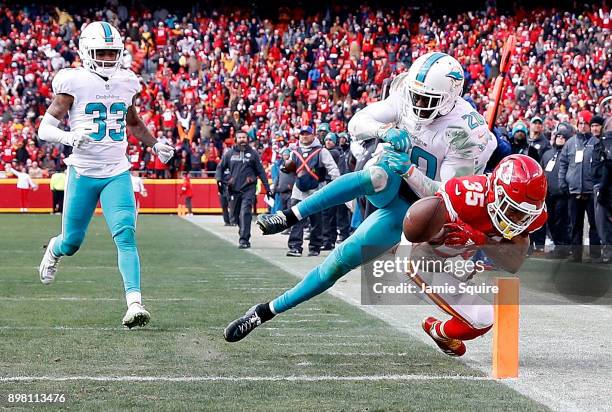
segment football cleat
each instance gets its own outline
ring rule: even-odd
[[[440,337],[436,331],[436,326],[442,322],[433,317],[428,317],[422,321],[422,326],[424,330],[434,341],[441,350],[446,354],[450,356],[457,357],[464,355],[466,351],[466,347],[462,340]]]
[[[245,315],[231,322],[224,330],[224,337],[227,342],[237,342],[243,339],[259,325],[268,320],[273,316],[270,311],[266,302],[252,307],[245,313]]]
[[[302,252],[300,250],[296,249],[291,249],[287,251],[286,256],[291,257],[300,257],[302,256]]]
[[[123,316],[122,324],[126,327],[130,329],[134,327],[142,327],[146,325],[150,320],[150,313],[139,303],[132,303],[128,308],[124,317]]]
[[[256,223],[261,230],[264,235],[269,235],[279,233],[289,228],[286,216],[282,211],[278,211],[277,213],[273,214],[264,214],[258,215]]]
[[[43,257],[39,267],[39,273],[40,281],[44,284],[49,284],[53,282],[57,271],[57,267],[61,258],[62,257],[57,257],[53,254],[52,249],[55,243],[57,238],[53,236],[50,240],[47,246]]]

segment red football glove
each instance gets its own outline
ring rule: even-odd
[[[444,244],[451,247],[476,246],[481,246],[485,244],[487,240],[487,236],[482,232],[475,229],[463,222],[458,221],[453,223],[448,223],[444,225],[445,235],[444,240]]]

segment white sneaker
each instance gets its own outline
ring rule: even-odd
[[[61,258],[53,255],[52,250],[57,238],[53,236],[49,242],[39,267],[39,273],[40,279],[43,284],[49,284],[54,281],[57,269],[57,266]]]
[[[130,329],[137,326],[143,327],[149,322],[150,318],[150,314],[141,304],[137,303],[132,303],[128,308],[126,313],[122,321],[123,325]]]

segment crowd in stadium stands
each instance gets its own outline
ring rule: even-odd
[[[587,4],[582,9],[568,12],[551,9],[517,10],[509,14],[498,13],[495,8],[439,17],[407,9],[381,11],[365,6],[328,10],[309,16],[300,8],[281,8],[275,21],[259,18],[246,8],[176,16],[164,9],[152,11],[118,5],[97,10],[63,10],[47,6],[28,8],[0,7],[0,177],[11,177],[11,170],[28,172],[32,178],[45,177],[61,168],[71,148],[39,142],[36,138],[37,125],[52,97],[51,80],[59,69],[80,65],[77,52],[79,29],[89,21],[104,19],[117,26],[125,37],[124,66],[133,69],[142,79],[142,92],[136,103],[141,116],[157,138],[176,145],[177,157],[167,166],[130,136],[128,154],[134,170],[154,178],[177,177],[186,172],[212,177],[225,149],[232,146],[235,131],[244,128],[268,171],[285,146],[295,142],[301,127],[328,124],[332,133],[344,132],[349,118],[362,107],[381,98],[386,79],[406,70],[415,58],[433,49],[450,53],[465,66],[466,93],[481,112],[485,112],[493,82],[499,71],[500,54],[505,40],[511,33],[517,37],[517,48],[512,60],[498,118],[498,135],[512,143],[512,152],[529,154],[541,160],[550,142],[555,150],[558,124],[572,124],[576,141],[589,142],[592,124],[609,123],[609,109],[599,103],[612,92],[610,10]],[[593,181],[560,190],[592,193]],[[569,206],[574,221],[584,215],[585,204]],[[577,158],[569,158],[568,177]],[[591,233],[591,243],[596,243],[596,233]]]
[[[501,15],[493,9],[437,18],[407,10],[379,11],[363,6],[308,16],[300,9],[280,9],[277,21],[261,20],[244,9],[221,13],[174,15],[165,10],[146,11],[119,6],[96,11],[76,10],[71,13],[43,5],[39,8],[0,9],[0,114],[3,126],[0,141],[0,162],[25,166],[35,178],[60,168],[70,149],[37,142],[36,125],[51,98],[51,79],[60,68],[78,65],[77,42],[80,27],[91,19],[107,19],[125,34],[125,65],[140,74],[143,88],[138,104],[141,115],[157,137],[175,143],[179,151],[176,161],[167,167],[131,138],[128,152],[134,168],[156,177],[170,177],[187,171],[212,173],[237,128],[246,127],[266,166],[272,160],[272,151],[293,140],[300,125],[328,122],[333,132],[343,132],[351,115],[365,105],[380,98],[384,79],[405,70],[416,57],[435,48],[451,53],[465,66],[466,89],[480,110],[484,111],[492,81],[497,74],[503,40],[512,32],[518,38],[499,121],[509,132],[518,120],[526,123],[536,115],[542,118],[544,130],[550,132],[560,120],[576,124],[580,113],[593,113],[602,97],[610,94],[612,72],[608,66],[611,48],[609,13],[592,5],[574,13],[545,10],[517,10],[511,15]]]

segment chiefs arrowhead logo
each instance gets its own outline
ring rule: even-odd
[[[500,167],[500,169],[498,175],[500,180],[504,183],[508,185],[510,184],[512,178],[514,165],[512,162],[508,161],[503,163]]]

